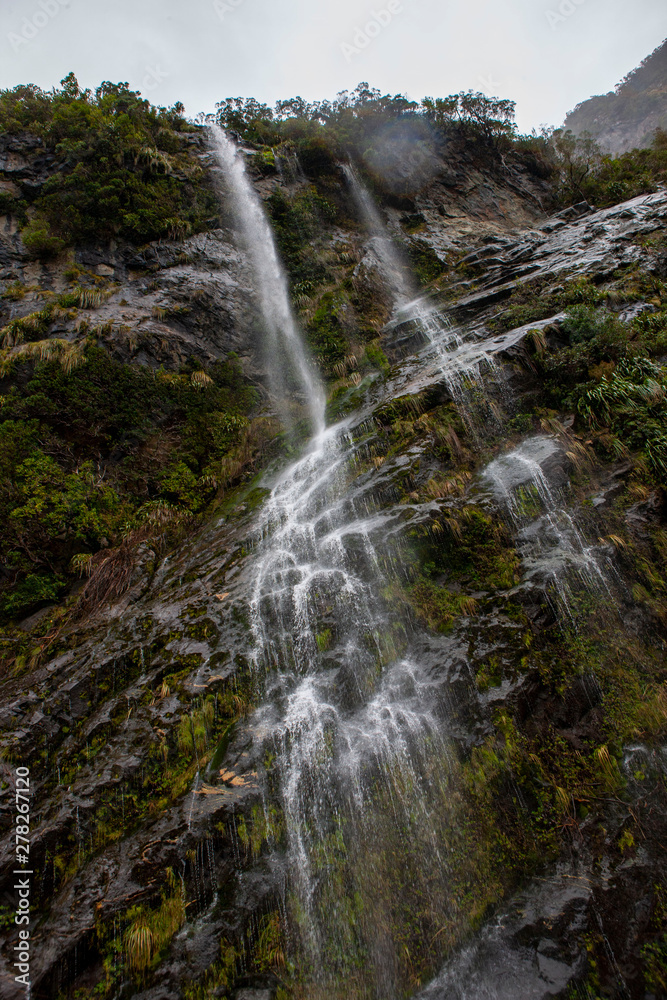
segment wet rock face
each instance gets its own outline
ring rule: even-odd
[[[234,245],[234,235],[228,231],[215,230],[178,243],[152,245],[140,253],[129,247],[100,250],[80,250],[75,253],[77,263],[111,282],[112,294],[88,315],[89,322],[102,329],[101,341],[121,361],[176,368],[194,356],[204,365],[226,358],[232,350],[239,355],[245,372],[251,379],[260,377],[264,370],[260,341],[260,323],[254,300],[250,271],[244,256]],[[43,286],[57,293],[67,289],[60,264],[37,265],[14,257],[13,268],[4,278],[29,283],[36,279]],[[3,306],[3,322],[32,313],[36,307],[34,298],[30,295],[18,302]],[[52,335],[77,340],[76,322],[64,320],[54,326]],[[10,237],[8,247],[15,244],[17,237]]]
[[[41,139],[31,134],[15,135],[3,134],[0,138],[0,170],[14,181],[20,180],[22,185],[35,189],[39,189],[52,173],[55,168],[57,160],[54,155],[48,154]]]
[[[68,786],[55,781],[55,789],[37,780],[34,795],[41,798],[32,836],[32,855],[44,874],[47,894],[54,859],[72,839],[87,859],[73,878],[51,900],[49,915],[35,935],[33,979],[37,996],[52,996],[78,974],[73,956],[95,944],[96,928],[135,906],[155,900],[168,868],[181,874],[198,912],[207,910],[215,893],[234,877],[234,839],[225,834],[214,849],[210,830],[227,829],[234,816],[250,810],[258,796],[257,772],[248,734],[240,727],[223,743],[225,765],[191,777],[175,805],[154,822],[149,813],[134,833],[96,853],[94,839],[100,832],[100,802],[113,813],[132,806],[131,799],[160,733],[170,732],[187,709],[190,693],[201,697],[223,689],[232,669],[231,654],[248,646],[246,627],[231,609],[246,598],[243,578],[233,582],[239,571],[229,530],[214,526],[158,570],[152,581],[146,579],[139,595],[130,593],[106,620],[89,622],[71,651],[50,662],[30,679],[38,695],[5,700],[3,728],[20,736],[27,755],[47,739],[52,753],[60,753],[61,767],[76,745],[67,733],[81,722],[84,744],[93,746],[101,734],[103,748],[92,762],[84,761]],[[231,928],[217,917],[210,930],[212,950],[177,948],[170,978],[201,974],[217,957],[220,936]],[[242,925],[276,890],[276,876],[265,875],[237,896],[235,918]],[[193,658],[202,665],[185,679],[186,690],[160,690],[162,679]],[[13,841],[5,837],[2,847],[3,897],[11,896]],[[3,970],[2,996],[20,996],[8,970]],[[183,586],[182,579],[197,566],[197,581]],[[17,715],[25,717],[25,730],[15,729]],[[142,704],[148,695],[152,703],[147,716]],[[218,599],[223,583],[229,605]],[[150,655],[155,637],[162,652]],[[35,709],[48,704],[48,717]],[[207,561],[210,575],[199,575]]]
[[[544,1000],[563,994],[569,983],[584,971],[586,962],[581,932],[587,923],[586,911],[591,901],[590,873],[584,865],[572,865],[561,869],[516,898],[510,909],[502,913],[483,930],[476,941],[461,952],[442,975],[417,997],[421,1000]]]
[[[264,918],[284,898],[289,869],[275,818],[264,811],[272,800],[268,713],[251,714],[263,691],[247,670],[255,645],[249,613],[253,600],[253,563],[266,523],[241,499],[164,559],[147,549],[124,600],[66,634],[57,653],[22,675],[2,679],[0,721],[10,741],[36,760],[33,850],[40,877],[32,996],[46,998],[101,982],[110,927],[124,949],[133,908],[160,909],[170,869],[187,904],[185,923],[162,948],[152,984],[120,983],[126,994],[153,1000],[181,997],[184,983],[204,979],[221,959],[221,942],[271,941]],[[441,254],[471,237],[482,242],[468,260],[482,287],[458,302],[461,343],[444,327],[431,342],[405,316],[384,329],[382,342],[395,364],[385,383],[373,382],[348,429],[352,439],[347,500],[363,513],[364,530],[345,542],[350,573],[367,573],[370,542],[407,587],[412,580],[402,564],[420,531],[463,531],[466,509],[487,510],[509,522],[513,548],[526,566],[547,534],[534,513],[507,514],[507,497],[544,480],[553,495],[566,495],[574,472],[562,442],[550,434],[533,434],[487,463],[487,477],[434,485],[457,470],[457,438],[438,427],[410,448],[389,446],[387,406],[408,398],[432,408],[467,404],[465,380],[485,376],[499,399],[530,381],[529,323],[496,337],[486,326],[494,303],[528,275],[599,274],[642,258],[633,239],[664,225],[667,197],[663,192],[599,214],[582,207],[520,234],[509,232],[534,220],[538,207],[493,179],[487,186],[453,168],[431,180],[414,202],[426,224],[425,238]],[[571,821],[571,859],[545,871],[484,924],[471,943],[461,931],[453,959],[421,996],[426,1000],[547,1000],[586,978],[593,949],[608,996],[642,998],[641,949],[655,938],[655,894],[665,810],[660,791],[665,760],[638,745],[624,761],[631,795],[610,809],[606,836]],[[531,571],[497,585],[466,576],[441,581],[452,599],[469,596],[474,603],[447,633],[428,628],[403,606],[392,623],[404,625],[405,645],[387,652],[386,636],[373,638],[373,669],[392,655],[415,659],[420,675],[403,668],[390,676],[396,711],[374,719],[362,713],[366,692],[338,635],[333,607],[341,586],[321,587],[317,644],[327,667],[327,688],[352,732],[388,731],[407,707],[448,723],[453,755],[466,761],[491,738],[498,713],[514,714],[531,738],[554,732],[579,754],[602,742],[600,691],[587,675],[561,692],[546,691],[536,671],[523,675],[525,615],[539,638],[556,619],[543,574]],[[185,241],[151,246],[77,249],[78,262],[120,285],[95,312],[95,323],[112,325],[104,342],[125,361],[177,367],[191,355],[207,362],[236,351],[252,379],[265,380],[260,328],[249,267],[230,230],[217,229]],[[272,1000],[279,984],[271,974],[238,966],[235,976],[209,984],[210,995],[245,1000]],[[16,234],[5,234],[2,244],[10,264],[6,278],[38,279],[56,291],[64,286],[60,268],[26,262]],[[354,277],[368,293],[381,295],[381,268],[368,240]],[[642,536],[663,517],[658,501],[650,498],[626,512],[630,530]],[[6,812],[0,859],[1,900],[11,906],[13,845]],[[0,147],[8,174],[48,168],[6,143]],[[638,815],[646,838],[640,846],[618,850],[629,809]],[[10,975],[11,933],[3,931],[1,993],[9,999],[20,995]],[[394,990],[391,941],[378,936],[371,954]],[[625,474],[621,466],[596,486],[602,517]],[[455,380],[443,377],[442,342],[461,362]],[[184,758],[170,778],[177,791],[161,786],[154,774],[171,766],[180,752]],[[7,318],[32,311],[26,300],[5,306]],[[510,788],[505,805],[530,811],[535,802],[516,803]],[[195,731],[206,728],[204,756]],[[202,714],[208,703],[214,716],[210,726]]]
[[[451,251],[466,248],[478,240],[485,244],[483,252],[486,257],[501,254],[512,243],[516,233],[538,224],[544,217],[550,196],[548,185],[524,167],[514,163],[490,172],[480,167],[480,163],[464,149],[448,148],[440,153],[436,170],[432,170],[432,158],[427,156],[417,162],[417,176],[422,180],[413,187],[415,193],[403,204],[393,207],[390,202],[387,208],[390,225],[398,233],[404,232],[406,223],[414,220],[418,224],[414,234],[441,256],[446,257]]]
[[[574,214],[572,209],[549,218],[535,229],[524,234],[524,238],[505,248],[497,258],[489,261],[475,253],[469,264],[483,273],[482,290],[459,300],[456,307],[463,315],[468,308],[474,312],[506,295],[514,283],[566,274],[571,277],[586,274],[596,281],[602,280],[620,267],[649,261],[636,237],[658,232],[664,227],[667,210],[667,194],[662,190],[654,194],[640,196],[628,202],[594,213],[589,207],[574,219],[562,215]]]

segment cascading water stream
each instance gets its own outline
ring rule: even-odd
[[[543,469],[544,464],[560,454],[557,442],[552,438],[540,435],[526,440],[518,447],[492,461],[482,473],[481,479],[504,507],[514,527],[518,530],[517,547],[522,557],[525,578],[554,591],[558,602],[572,619],[572,593],[571,582],[574,578],[589,591],[611,596],[607,572],[602,568],[597,548],[588,544],[574,518],[550,483]],[[533,510],[536,501],[540,509]]]
[[[396,946],[372,915],[382,896],[368,878],[374,864],[368,858],[369,845],[390,841],[399,829],[414,829],[414,857],[420,857],[419,845],[438,865],[439,843],[431,816],[446,783],[448,752],[443,735],[442,696],[418,664],[402,653],[407,645],[406,626],[392,619],[379,592],[390,582],[385,570],[391,554],[380,540],[390,531],[391,514],[382,512],[367,485],[353,486],[363,448],[344,423],[323,432],[312,450],[283,473],[266,505],[263,521],[264,542],[258,550],[252,605],[256,666],[266,681],[266,698],[253,720],[257,739],[276,755],[281,785],[281,805],[287,829],[293,921],[298,925],[301,960],[316,983],[342,982],[364,955],[383,996],[392,997],[397,991],[392,955]],[[361,937],[353,929],[352,910],[363,899],[368,931]],[[432,774],[436,760],[440,775]]]
[[[469,433],[476,438],[480,416],[474,411],[479,408],[475,396],[475,388],[483,381],[495,380],[499,372],[492,351],[486,343],[468,335],[450,320],[449,316],[424,298],[416,296],[416,287],[412,279],[407,276],[407,267],[370,194],[351,164],[342,164],[355,203],[369,235],[394,306],[393,327],[412,328],[420,339],[427,342],[428,347],[420,353],[419,362],[420,368],[431,367],[436,378],[447,386],[460,411]],[[495,418],[488,391],[484,394],[483,419]]]
[[[429,929],[446,899],[447,865],[438,861],[440,841],[433,818],[447,793],[448,751],[443,734],[444,701],[427,672],[407,656],[407,626],[390,613],[380,591],[391,582],[384,569],[391,566],[392,552],[385,542],[391,527],[370,489],[371,476],[360,474],[366,461],[363,427],[353,434],[346,422],[324,430],[323,392],[311,370],[288,305],[286,283],[263,211],[232,142],[216,129],[216,147],[243,237],[254,266],[268,336],[275,345],[282,342],[289,356],[274,354],[278,377],[285,362],[294,367],[311,405],[315,434],[305,454],[279,476],[263,509],[255,554],[251,612],[256,672],[266,692],[251,722],[257,746],[274,755],[279,805],[286,829],[289,878],[286,897],[302,966],[315,984],[341,984],[365,963],[377,994],[389,998],[400,993],[397,931],[387,929],[387,909],[404,903],[386,898],[378,870],[384,851],[392,858],[411,841],[405,869],[416,865],[415,883],[421,896],[430,898]],[[267,792],[264,815],[271,816],[273,805]],[[438,875],[424,875],[435,859]]]
[[[247,174],[241,152],[219,126],[212,124],[211,129],[215,152],[228,186],[232,208],[254,271],[266,333],[267,368],[276,396],[283,399],[289,390],[289,379],[295,380],[309,413],[316,436],[323,431],[325,401],[323,389],[308,356],[292,313],[285,274],[279,260],[272,231],[260,200]]]
[[[265,783],[264,822],[275,842],[285,835],[288,879],[283,900],[302,977],[313,985],[312,998],[339,994],[349,985],[386,1000],[404,995],[410,981],[403,943],[410,934],[431,942],[434,961],[446,951],[440,929],[458,924],[458,905],[449,888],[454,871],[448,849],[456,824],[455,768],[450,750],[446,673],[411,653],[411,623],[390,596],[403,571],[391,543],[396,513],[375,497],[372,459],[366,443],[375,430],[346,420],[331,428],[324,427],[324,394],[312,370],[289,307],[286,282],[261,205],[232,143],[218,131],[215,140],[239,224],[255,271],[268,338],[274,347],[275,385],[284,384],[291,368],[308,400],[315,433],[306,453],[278,477],[260,515],[252,569],[251,623],[254,638],[253,661],[263,691],[262,702],[250,721],[257,759],[273,758],[272,778]],[[401,300],[401,289],[391,286],[403,318],[420,325],[435,357],[420,357],[420,364],[436,364],[439,378],[464,395],[464,382],[488,356],[482,344],[471,345],[434,310],[418,301]],[[547,508],[554,506],[549,486],[531,469]],[[387,279],[402,275],[384,246]],[[391,245],[387,235],[373,237]]]
[[[414,299],[415,287],[409,275],[407,266],[390,235],[384,222],[371,196],[351,164],[345,163],[342,168],[348,182],[353,199],[367,230],[371,236],[371,244],[379,262],[384,279],[392,295],[395,307],[399,308]]]
[[[571,617],[572,591],[567,579],[575,576],[589,591],[610,593],[608,575],[602,568],[594,547],[587,543],[574,519],[553,491],[536,458],[547,453],[554,442],[544,437],[531,439],[516,449],[498,458],[487,467],[482,477],[502,501],[515,528],[519,530],[518,544],[522,554],[526,576],[552,588],[565,611]],[[498,408],[489,391],[491,382],[498,381],[499,369],[489,345],[484,341],[466,338],[447,316],[419,297],[406,302],[403,296],[404,286],[395,284],[395,274],[401,275],[398,254],[370,195],[351,166],[344,166],[345,172],[367,228],[381,241],[383,259],[390,263],[385,272],[396,306],[395,324],[413,324],[428,341],[434,355],[432,361],[421,351],[420,367],[435,362],[440,380],[446,384],[470,435],[479,441],[480,415],[486,421],[499,422]],[[542,505],[543,514],[528,524],[522,507],[522,497],[527,487],[534,490]]]

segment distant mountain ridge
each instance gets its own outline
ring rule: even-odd
[[[584,132],[589,132],[606,152],[621,153],[634,148],[643,148],[651,145],[656,128],[667,129],[667,39],[660,46],[618,84],[613,92],[604,95],[594,96],[578,105],[565,119],[564,127],[579,135]]]

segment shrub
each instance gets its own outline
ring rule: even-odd
[[[615,316],[603,310],[597,310],[590,305],[576,304],[569,307],[562,325],[562,331],[567,337],[571,345],[583,344],[597,338],[601,342],[613,343],[625,340],[624,329]]]
[[[57,601],[61,595],[65,586],[65,581],[51,574],[33,574],[26,576],[12,591],[4,593],[0,598],[0,614],[6,618],[18,618],[41,605]]]
[[[21,234],[24,245],[30,257],[41,260],[47,260],[56,256],[64,249],[65,241],[52,233],[48,223],[42,219],[33,219],[23,230]]]
[[[216,494],[216,481],[241,477],[254,460],[262,441],[249,435],[247,414],[257,399],[234,360],[212,366],[207,373],[160,376],[144,368],[122,364],[96,345],[68,344],[69,349],[78,351],[76,368],[60,350],[42,354],[40,342],[25,344],[7,370],[13,384],[5,391],[0,416],[0,555],[7,569],[0,588],[0,611],[6,615],[25,613],[32,605],[57,597],[77,573],[72,557],[92,557],[88,564],[97,570],[113,551],[117,562],[105,561],[107,574],[131,556],[132,545],[121,540],[175,531]],[[47,347],[65,342],[46,340]]]
[[[433,281],[442,274],[445,269],[446,265],[429,245],[421,240],[413,238],[408,244],[408,255],[411,265],[421,284],[426,285]]]
[[[667,152],[658,129],[652,148],[631,150],[615,157],[603,155],[593,138],[585,133],[578,138],[571,132],[559,130],[552,135],[552,148],[559,175],[559,187],[558,196],[563,204],[586,200],[600,209],[652,191],[667,179]]]

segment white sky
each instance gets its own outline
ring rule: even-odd
[[[327,98],[364,80],[385,92],[405,93],[413,100],[473,89],[516,100],[519,126],[526,131],[543,124],[559,125],[568,111],[591,95],[606,92],[667,37],[667,2],[661,0],[313,0],[0,0],[0,88],[31,82],[50,90],[72,69],[82,85],[94,87],[104,80],[126,81],[156,104],[169,105],[181,99],[189,114],[212,111],[216,102],[228,96],[252,96],[269,103],[298,94],[309,100]],[[356,28],[363,28],[375,12],[385,11],[391,2],[395,12],[380,17],[387,22],[358,52],[342,51],[341,45],[354,45]]]

